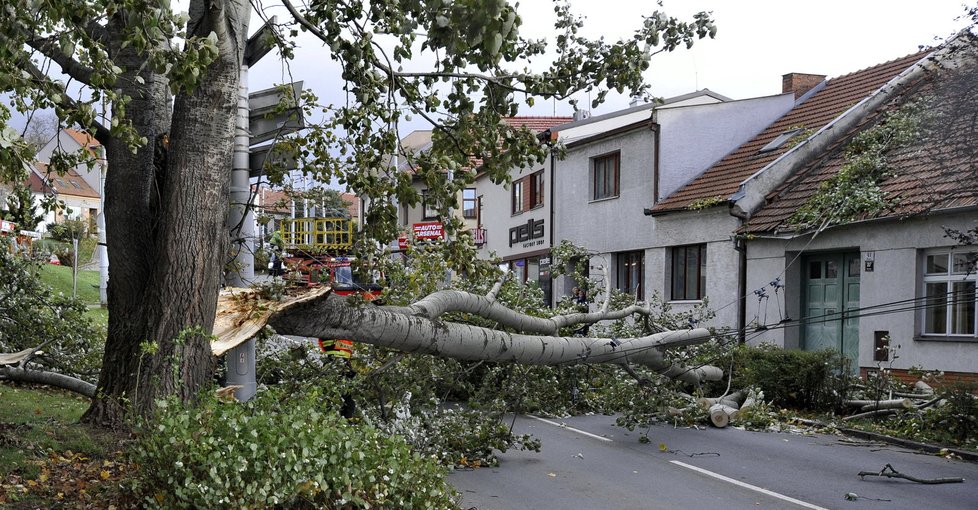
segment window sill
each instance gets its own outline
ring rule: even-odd
[[[618,199],[620,195],[616,195],[616,196],[607,197],[598,199],[593,199],[589,201],[589,205],[591,203],[595,203],[613,200]]]
[[[698,305],[703,303],[703,300],[699,299],[701,300],[671,300],[666,303],[670,304],[685,305],[689,304],[694,305]]]
[[[522,214],[527,211],[520,210],[520,211],[513,212],[511,213],[511,217],[514,217],[522,215]]]
[[[545,205],[543,204],[539,204],[530,208],[529,210],[534,210],[542,208]]]
[[[912,339],[915,341],[941,343],[978,343],[978,337],[972,336],[954,336],[932,335],[917,335]]]

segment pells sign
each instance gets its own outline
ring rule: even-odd
[[[524,243],[538,239],[542,239],[545,235],[544,226],[544,220],[537,220],[531,219],[525,224],[509,229],[509,246],[511,247],[515,244]],[[523,247],[529,247],[525,245]]]
[[[421,240],[444,239],[444,231],[442,223],[438,222],[423,222],[413,224],[413,232],[415,240]]]

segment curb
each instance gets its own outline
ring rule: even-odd
[[[978,462],[978,452],[934,445],[862,430],[839,427],[834,427],[818,421],[800,418],[793,418],[797,422],[809,425],[835,429],[840,433],[845,435],[868,440],[878,441],[928,453],[939,454],[943,452],[952,454],[963,460],[974,462]]]

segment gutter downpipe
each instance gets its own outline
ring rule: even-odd
[[[735,235],[732,239],[735,249],[738,253],[738,291],[737,332],[738,343],[743,345],[746,341],[746,303],[747,297],[746,293],[747,289],[747,245],[745,239],[738,239]],[[731,207],[729,211],[732,216],[738,218],[740,226],[743,226],[748,218],[748,214],[744,212],[738,212],[737,208]]]
[[[550,303],[547,304],[552,308],[555,302],[556,291],[553,278],[553,264],[552,251],[554,247],[556,226],[555,221],[555,162],[553,146],[556,134],[547,129],[549,136],[547,142],[549,149],[550,168],[549,185],[549,244],[551,264]]]

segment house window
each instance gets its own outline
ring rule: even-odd
[[[438,218],[438,211],[434,202],[434,201],[430,195],[428,190],[424,190],[423,195],[423,220],[433,220]]]
[[[463,191],[463,217],[473,219],[477,217],[477,201],[475,188],[465,188]]]
[[[701,300],[705,296],[706,278],[706,244],[683,246],[672,248],[672,300]]]
[[[592,200],[597,200],[619,196],[620,164],[620,153],[616,152],[611,154],[598,157],[592,159]]]
[[[544,175],[543,171],[539,171],[529,176],[530,188],[530,209],[535,208],[544,204],[544,184],[543,177]]]
[[[512,205],[511,210],[512,214],[517,214],[523,212],[524,181],[522,180],[512,182]]]
[[[644,299],[644,291],[643,287],[644,273],[644,251],[631,251],[617,254],[617,286],[620,291],[635,296],[638,301]]]
[[[976,337],[976,284],[975,263],[978,258],[978,253],[966,252],[940,251],[925,254],[925,263],[922,289],[924,293],[924,313],[922,333],[928,335],[955,337]]]

